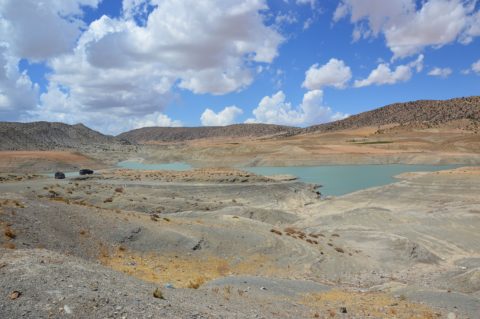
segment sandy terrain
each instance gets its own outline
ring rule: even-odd
[[[480,133],[467,130],[447,127],[443,128],[423,128],[413,129],[390,125],[381,127],[370,127],[326,133],[315,133],[275,139],[209,139],[197,140],[181,143],[158,143],[144,146],[135,153],[125,154],[127,158],[142,158],[151,163],[168,162],[187,162],[195,166],[276,166],[338,164],[380,164],[393,163],[416,164],[480,164]]]
[[[97,169],[98,168],[106,167],[105,164],[81,154],[77,152],[67,151],[0,151],[0,172],[25,172],[29,173],[34,172],[54,172],[60,170],[71,171],[86,167]]]

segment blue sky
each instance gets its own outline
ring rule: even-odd
[[[425,1],[403,0],[346,0],[342,1],[288,0],[206,0],[202,1],[146,0],[66,0],[62,1],[0,0],[0,64],[4,65],[0,77],[0,120],[15,121],[45,120],[72,123],[81,122],[95,129],[112,134],[143,126],[192,126],[258,122],[305,126],[338,119],[391,103],[421,99],[443,99],[480,94],[480,4],[473,0],[431,0]]]

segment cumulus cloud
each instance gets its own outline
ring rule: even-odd
[[[312,65],[306,72],[306,78],[301,86],[310,90],[314,90],[321,89],[326,86],[331,86],[337,88],[344,88],[352,76],[350,67],[346,65],[343,61],[332,58],[329,62],[322,66],[320,66],[317,64]]]
[[[271,63],[278,53],[277,48],[283,40],[282,36],[274,29],[265,25],[260,11],[266,8],[265,1],[210,0],[202,2],[201,7],[195,0],[181,1],[168,0],[164,1],[155,0],[145,1],[124,1],[125,19],[114,19],[104,16],[90,25],[80,38],[73,54],[66,55],[53,59],[50,64],[54,72],[50,78],[52,86],[62,86],[68,88],[68,98],[77,102],[86,111],[102,109],[109,113],[122,114],[126,117],[144,115],[162,111],[169,102],[174,84],[198,94],[224,94],[240,90],[253,82],[253,72],[250,65],[256,63]],[[144,26],[140,25],[131,17],[139,13],[148,14],[144,6],[147,1],[151,7]]]
[[[161,112],[156,111],[146,114],[141,113],[133,114],[127,110],[117,110],[109,113],[102,109],[86,109],[80,103],[69,97],[69,92],[62,87],[56,86],[50,86],[48,92],[41,95],[41,99],[40,106],[24,115],[21,119],[25,121],[41,120],[50,121],[57,121],[72,124],[79,123],[83,123],[92,128],[110,134],[117,134],[132,129],[150,126],[160,126],[164,127],[177,126],[182,126],[182,122],[174,120]]]
[[[40,104],[25,117],[43,118],[56,112],[58,119],[69,114],[70,121],[95,122],[90,116],[105,117],[115,116],[134,126],[144,118],[149,123],[179,124],[160,115],[171,100],[176,87],[198,94],[225,94],[241,90],[253,82],[256,67],[272,63],[278,54],[278,48],[284,39],[274,26],[267,25],[263,14],[267,7],[266,0],[204,0],[200,6],[196,0],[179,1],[171,0],[123,0],[123,14],[115,19],[103,16],[88,26],[81,20],[84,6],[96,7],[101,0],[64,0],[60,1],[32,0],[19,1],[9,0],[0,0],[0,42],[7,48],[9,57],[16,58],[14,65],[22,58],[46,63],[52,70],[47,79],[49,83],[47,91],[39,98]],[[4,106],[12,99],[4,93],[12,92],[13,82],[19,78],[29,80],[27,74],[11,75],[8,87],[2,83],[0,103]],[[35,103],[30,100],[32,109]]]
[[[0,118],[5,119],[14,120],[18,112],[30,109],[35,105],[38,91],[38,86],[32,83],[26,72],[19,72],[18,67],[18,60],[9,56],[8,51],[6,46],[0,44]]]
[[[353,86],[358,88],[373,85],[377,85],[394,84],[400,82],[405,82],[409,80],[412,76],[414,70],[420,72],[423,68],[423,55],[419,55],[419,57],[414,61],[408,64],[404,65],[400,65],[393,69],[388,63],[382,63],[378,65],[376,69],[372,70],[368,77],[364,79],[355,81]]]
[[[22,58],[35,62],[44,60],[63,53],[70,52],[73,48],[84,24],[80,18],[82,14],[82,6],[96,7],[100,0],[66,0],[58,1],[26,0],[22,1],[8,0],[0,0],[0,114],[3,119],[18,120],[18,116],[26,111],[33,109],[37,103],[39,87],[33,83],[25,71],[20,72],[19,63]]]
[[[434,76],[445,78],[452,74],[452,69],[448,68],[446,68],[434,67],[427,75]]]
[[[384,34],[387,45],[394,54],[394,58],[402,58],[419,53],[426,47],[432,46],[437,48],[457,40],[465,44],[471,42],[473,38],[480,35],[479,14],[475,9],[475,1],[459,0],[434,0],[424,1],[418,9],[414,0],[392,0],[388,1],[378,0],[343,0],[338,6],[332,18],[335,22],[349,15],[351,22],[355,24],[354,33],[354,40],[363,37],[376,36],[380,33]]]
[[[235,106],[228,106],[221,111],[217,113],[207,107],[201,116],[201,122],[203,126],[223,126],[227,125],[234,124],[237,116],[243,114],[243,110]]]
[[[15,56],[32,60],[43,60],[59,54],[69,52],[74,46],[84,24],[80,17],[82,13],[81,6],[87,6],[96,7],[100,0],[67,0],[57,1],[35,0],[0,0],[0,38],[9,44],[10,53]]]
[[[473,63],[472,66],[472,70],[477,73],[480,74],[480,58],[479,60]]]
[[[257,108],[253,110],[254,118],[247,119],[246,123],[261,123],[276,124],[298,126],[304,126],[328,122],[344,118],[348,115],[332,111],[330,107],[324,105],[323,100],[323,91],[319,90],[314,90],[306,92],[301,103],[298,107],[293,107],[291,103],[286,101],[286,97],[283,91],[279,91],[274,95],[264,97],[260,102]]]

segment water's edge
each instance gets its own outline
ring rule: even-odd
[[[394,177],[400,174],[408,172],[428,172],[456,168],[462,165],[418,165],[396,164],[373,164],[369,165],[333,165],[311,166],[264,167],[246,167],[238,168],[260,175],[293,175],[298,177],[300,181],[308,183],[322,185],[321,194],[329,196],[338,196],[343,195],[364,189],[374,187],[390,184],[399,181]],[[117,164],[122,168],[145,170],[173,170],[182,171],[194,168],[186,163],[181,162],[157,164],[146,164],[136,161],[124,161]]]

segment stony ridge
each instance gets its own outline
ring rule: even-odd
[[[267,124],[238,124],[221,127],[146,127],[122,133],[116,137],[105,135],[90,129],[82,124],[70,125],[61,123],[41,122],[26,123],[0,122],[0,150],[47,150],[63,148],[80,148],[103,145],[117,145],[134,143],[157,142],[179,142],[198,139],[223,138],[268,138],[272,137],[279,138],[306,133],[335,131],[370,126],[378,126],[390,124],[396,124],[405,125],[415,123],[427,123],[432,126],[460,119],[468,119],[475,122],[480,122],[480,96],[473,96],[446,100],[424,100],[402,103],[396,103],[366,112],[351,116],[343,120],[312,126],[304,129],[295,127]]]
[[[210,138],[256,137],[294,135],[302,132],[302,129],[293,127],[268,124],[236,124],[222,127],[221,126],[209,127],[149,127],[137,129],[117,135],[119,138],[138,143],[152,141],[171,142]]]
[[[0,150],[39,150],[37,149],[48,150],[62,148],[80,148],[84,146],[101,145],[124,144],[126,143],[115,137],[102,134],[87,127],[82,124],[70,125],[62,123],[50,122],[37,122],[27,123],[5,122],[0,122]]]
[[[305,129],[306,133],[315,132],[324,132],[370,126],[377,126],[391,124],[399,124],[403,125],[407,124],[427,122],[433,125],[436,125],[459,119],[468,119],[476,121],[480,121],[480,96],[474,96],[445,100],[422,100],[403,103],[396,103],[348,117],[348,118],[334,122],[311,126]]]

